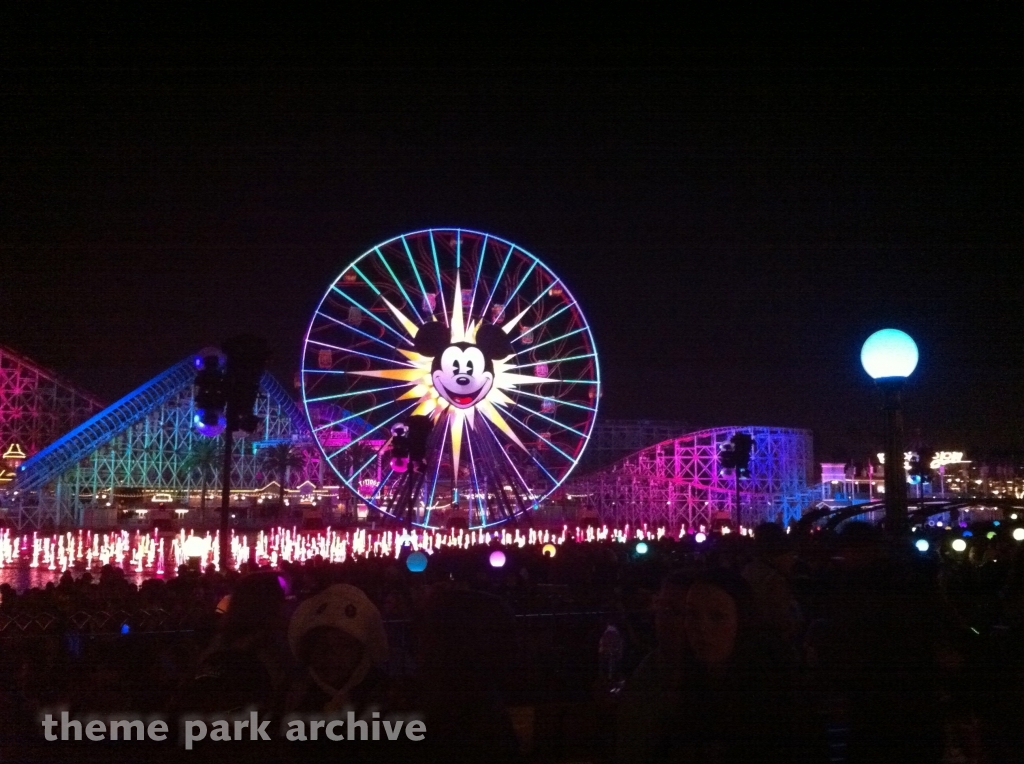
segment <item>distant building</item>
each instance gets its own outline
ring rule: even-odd
[[[923,481],[910,474],[910,462],[917,459],[916,452],[907,451],[904,465],[908,473],[908,498],[940,498],[953,499],[965,497],[1024,498],[1024,471],[1012,465],[993,466],[964,458],[964,453],[959,451],[941,451],[933,455],[930,476]],[[821,463],[821,495],[824,502],[834,506],[883,500],[885,466],[870,458],[863,467],[839,463]]]

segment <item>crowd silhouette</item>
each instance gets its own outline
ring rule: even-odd
[[[753,539],[730,533],[699,544],[692,538],[651,540],[644,555],[631,544],[566,542],[552,558],[531,547],[504,549],[509,562],[499,569],[487,564],[488,548],[445,549],[431,556],[425,572],[410,572],[401,559],[367,559],[221,572],[182,569],[175,578],[131,583],[118,568],[62,577],[57,583],[19,593],[3,585],[0,617],[31,627],[0,630],[0,755],[3,761],[147,761],[184,755],[177,742],[113,742],[45,741],[39,713],[62,709],[77,718],[116,713],[167,717],[252,711],[272,720],[273,741],[202,742],[187,754],[195,759],[246,757],[256,762],[340,759],[355,761],[864,762],[1014,761],[1024,756],[1017,715],[1024,703],[1021,629],[1024,625],[1024,548],[1005,527],[975,526],[967,553],[951,552],[946,541],[961,530],[930,529],[931,551],[920,552],[907,540],[893,541],[869,524],[848,521],[838,532],[798,536],[770,523],[757,527]],[[420,719],[427,729],[423,741],[286,741],[280,731],[283,720],[350,712],[359,718]],[[103,629],[80,615],[101,612],[114,619]],[[159,627],[144,621],[158,611]]]

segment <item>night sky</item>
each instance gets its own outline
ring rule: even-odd
[[[859,366],[859,345],[872,331],[892,324],[916,337],[922,358],[908,390],[907,426],[911,441],[978,454],[1024,453],[1024,260],[1021,255],[1024,162],[1021,66],[1013,53],[849,48],[688,47],[657,22],[545,34],[523,22],[501,25],[502,34],[476,35],[482,27],[419,35],[414,19],[400,27],[325,21],[315,38],[286,25],[259,38],[181,22],[75,34],[76,18],[8,22],[0,62],[0,340],[110,401],[192,352],[243,330],[265,334],[273,347],[272,368],[290,387],[308,320],[324,291],[349,261],[386,237],[429,226],[461,226],[492,232],[535,253],[568,282],[592,324],[606,384],[601,416],[685,420],[695,428],[739,423],[813,428],[819,459],[863,457],[874,450],[881,424],[874,387]]]

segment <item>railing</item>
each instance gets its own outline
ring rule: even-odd
[[[208,609],[194,609],[182,612],[171,611],[158,607],[131,610],[115,609],[104,609],[92,611],[79,610],[68,612],[37,611],[15,612],[8,614],[0,613],[0,638],[28,635],[63,634],[71,632],[90,635],[190,631],[211,626],[211,615]]]

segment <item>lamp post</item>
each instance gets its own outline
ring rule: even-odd
[[[882,393],[885,419],[885,522],[888,532],[897,536],[905,535],[908,530],[907,489],[904,461],[904,443],[902,405],[902,391],[906,380],[916,367],[919,359],[918,348],[910,336],[898,329],[883,329],[872,334],[865,342],[861,351],[861,362],[865,370],[875,381]]]

